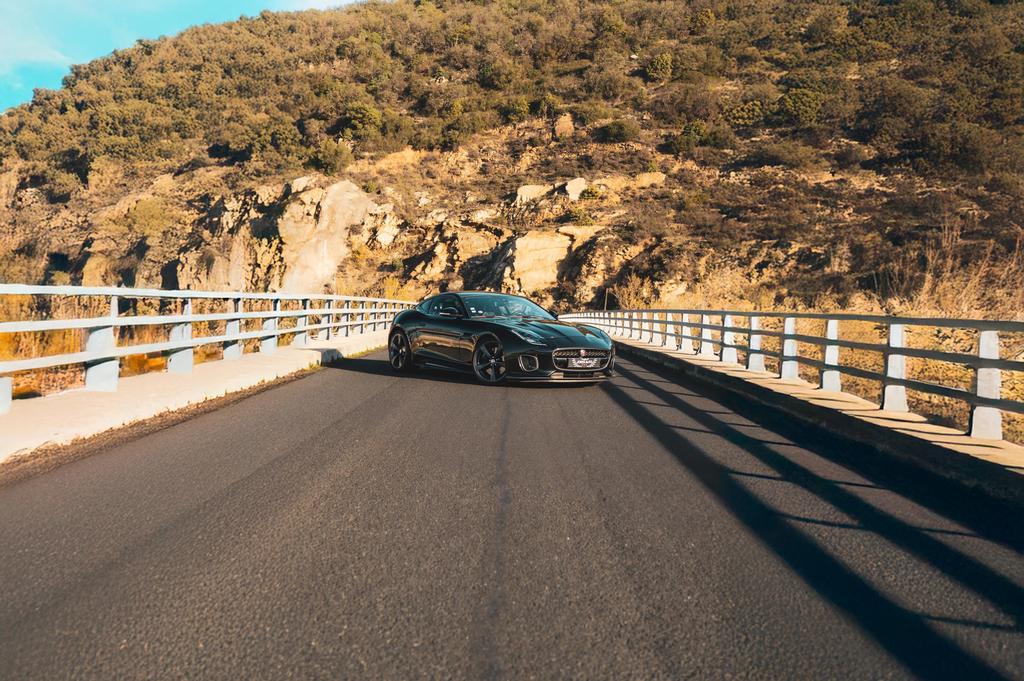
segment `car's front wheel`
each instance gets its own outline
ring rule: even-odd
[[[492,385],[503,382],[506,376],[506,366],[502,345],[498,340],[492,337],[480,339],[476,346],[473,357],[473,366],[474,372],[479,381],[485,384]]]
[[[407,337],[403,331],[397,330],[391,336],[389,343],[389,363],[395,371],[404,372],[411,370],[413,366],[411,349]]]

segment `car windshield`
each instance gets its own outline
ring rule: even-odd
[[[552,315],[543,308],[524,298],[516,296],[497,294],[476,294],[461,296],[471,317],[537,317],[545,319],[555,319]]]

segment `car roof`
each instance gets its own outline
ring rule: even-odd
[[[530,300],[528,297],[516,294],[487,291],[445,291],[427,297],[423,299],[424,301],[429,300],[446,295],[467,296],[490,295],[495,295],[499,296],[520,298]]]

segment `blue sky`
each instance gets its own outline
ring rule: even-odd
[[[136,40],[174,34],[192,25],[233,20],[242,15],[252,16],[264,9],[285,10],[332,7],[344,4],[344,0],[0,0],[0,110],[31,100],[33,88],[58,88],[71,63],[83,63],[134,44]]]

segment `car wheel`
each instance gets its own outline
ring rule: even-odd
[[[501,383],[506,377],[506,365],[501,343],[492,337],[482,339],[477,343],[473,356],[473,366],[474,372],[479,381],[485,384],[492,385]]]
[[[412,354],[408,339],[403,331],[400,330],[393,333],[389,341],[389,363],[395,371],[402,372],[406,372],[412,369]]]

